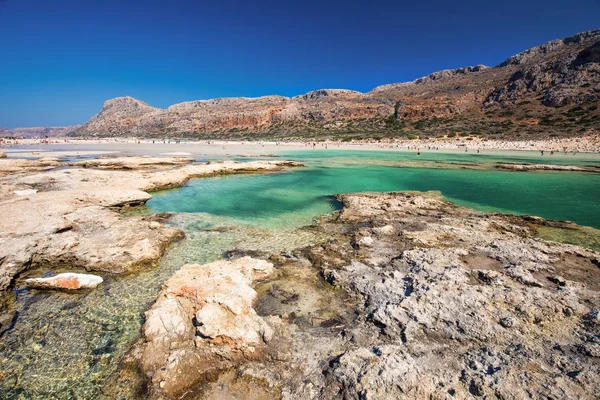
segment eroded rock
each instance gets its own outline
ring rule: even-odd
[[[141,367],[151,379],[154,391],[157,396],[161,394],[171,397],[181,393],[208,376],[213,375],[241,361],[259,357],[259,348],[272,338],[273,330],[256,312],[253,307],[257,295],[251,285],[256,281],[269,275],[273,269],[272,263],[247,257],[232,261],[219,261],[204,265],[185,265],[166,282],[156,302],[146,314],[146,321],[143,328],[143,342],[141,346]]]
[[[26,285],[31,288],[40,289],[73,290],[94,288],[103,282],[103,279],[99,276],[90,274],[70,273],[61,273],[52,277],[42,278],[31,278],[25,280]]]
[[[183,232],[163,226],[150,218],[136,217],[119,214],[119,210],[142,205],[152,197],[148,191],[180,186],[195,177],[247,172],[273,171],[303,164],[284,161],[262,161],[243,163],[230,161],[207,164],[190,164],[190,158],[122,157],[81,161],[82,165],[90,168],[67,168],[41,173],[31,173],[31,169],[52,168],[61,165],[57,159],[23,160],[13,159],[3,160],[0,171],[11,171],[0,180],[0,290],[6,289],[17,275],[29,268],[40,267],[72,266],[84,268],[89,271],[103,271],[115,273],[130,272],[157,264],[170,243],[183,237]],[[102,170],[104,168],[133,170]],[[163,166],[158,170],[146,168]]]
[[[70,165],[78,167],[103,169],[114,170],[138,170],[144,168],[151,168],[180,166],[191,163],[195,159],[188,157],[162,157],[140,156],[133,157],[125,157],[101,158],[85,160],[72,163]]]
[[[256,393],[267,381],[272,391],[264,398],[302,399],[437,398],[513,398],[544,397],[592,399],[599,389],[598,342],[600,332],[597,267],[592,263],[599,253],[580,247],[535,239],[536,226],[548,224],[542,219],[482,213],[450,204],[434,193],[380,193],[339,195],[344,207],[338,214],[322,218],[316,228],[332,234],[328,241],[294,252],[298,263],[310,262],[316,276],[336,290],[348,312],[326,322],[308,323],[299,313],[308,314],[306,292],[280,280],[292,275],[285,257],[270,257],[280,264],[277,281],[260,283],[264,298],[260,300],[263,321],[278,333],[266,344],[258,323],[236,323],[237,298],[247,290],[237,286],[239,280],[232,275],[223,289],[231,290],[222,305],[198,300],[195,289],[177,291],[170,299],[166,288],[156,304],[163,303],[175,316],[167,319],[172,335],[162,343],[170,349],[163,351],[149,341],[146,354],[162,354],[165,359],[150,369],[155,388],[167,389],[159,393],[171,398],[178,392],[171,384],[187,387],[202,373],[204,385],[192,392],[209,399],[244,388],[238,395]],[[242,349],[243,356],[233,357],[242,337],[246,346],[260,348],[261,357],[253,357]],[[215,353],[225,354],[216,364],[227,367],[224,372],[206,369]],[[191,376],[169,369],[169,363],[179,363],[195,371]],[[194,283],[186,268],[178,279]],[[202,326],[188,322],[184,330],[179,321],[195,318]],[[319,309],[315,316],[325,315],[332,302]],[[185,343],[196,342],[196,348],[179,346],[183,337]],[[241,380],[231,379],[232,370]]]

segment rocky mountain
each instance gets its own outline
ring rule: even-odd
[[[338,89],[321,89],[295,97],[269,96],[257,98],[228,98],[194,101],[173,105],[166,109],[156,108],[129,96],[108,100],[101,111],[70,134],[81,136],[114,136],[131,135],[155,137],[223,137],[232,138],[282,137],[291,138],[324,137],[343,139],[352,137],[443,136],[487,136],[497,138],[576,136],[598,131],[600,125],[600,29],[552,41],[517,54],[495,67],[480,65],[436,72],[411,82],[390,84],[377,87],[367,93]]]
[[[256,98],[224,98],[187,102],[174,105],[166,109],[154,108],[143,102],[130,97],[123,97],[110,100],[105,103],[102,111],[77,130],[76,134],[120,135],[130,133],[136,135],[161,135],[165,134],[182,135],[196,135],[216,133],[260,133],[294,131],[315,127],[326,129],[337,124],[361,118],[365,120],[382,119],[394,112],[394,101],[390,99],[367,99],[364,94],[355,91],[334,89],[322,89],[291,98],[279,96],[268,96]]]
[[[518,54],[504,62],[500,67],[508,67],[512,65],[523,66],[511,75],[506,85],[498,88],[491,93],[486,100],[488,103],[501,102],[508,100],[516,100],[530,94],[541,94],[540,102],[545,106],[558,108],[573,104],[595,103],[600,99],[600,38],[597,31],[574,36],[561,41],[553,41]],[[572,51],[573,46],[585,44],[579,52]],[[589,47],[587,42],[593,42]]]
[[[77,125],[76,126],[60,127],[41,127],[19,128],[0,128],[0,137],[34,138],[38,138],[65,137],[81,126]]]

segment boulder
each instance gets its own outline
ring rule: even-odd
[[[33,189],[26,189],[24,190],[15,190],[14,193],[19,196],[26,196],[31,195],[37,193],[37,190]]]
[[[42,278],[36,278],[26,279],[25,282],[28,287],[38,289],[72,290],[87,289],[94,288],[104,281],[100,276],[90,274],[70,273],[62,273],[52,277]]]
[[[272,273],[274,265],[266,261],[244,257],[233,261],[218,261],[204,265],[193,264],[185,265],[165,283],[156,302],[146,314],[146,321],[143,327],[143,341],[140,345],[140,360],[142,369],[151,379],[158,397],[176,397],[205,376],[217,373],[248,357],[255,358],[258,347],[273,338],[273,330],[256,312],[253,307],[258,294],[250,285]]]

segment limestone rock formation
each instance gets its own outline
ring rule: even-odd
[[[600,123],[600,61],[599,56],[600,30],[581,33],[561,40],[555,40],[514,55],[496,67],[488,67],[481,65],[439,71],[411,82],[382,85],[367,93],[338,89],[322,89],[294,97],[268,96],[257,98],[227,98],[187,102],[160,109],[130,97],[108,100],[100,113],[73,131],[73,135],[119,136],[124,135],[190,137],[231,137],[274,136],[295,137],[355,135],[361,136],[385,133],[392,136],[407,135],[411,132],[426,135],[443,135],[456,132],[490,136],[509,134],[518,137],[522,132],[545,137],[551,135],[580,135]]]
[[[502,66],[516,65],[521,66],[510,77],[506,85],[496,89],[486,99],[487,105],[496,102],[515,101],[523,98],[530,94],[537,94],[543,106],[559,108],[572,104],[578,105],[585,104],[597,104],[600,100],[600,35],[587,32],[562,40],[554,41],[519,54],[508,59]]]
[[[89,271],[102,271],[115,274],[129,273],[157,265],[169,245],[184,236],[181,231],[169,228],[159,222],[161,216],[130,216],[118,211],[145,204],[151,197],[149,191],[181,186],[191,178],[243,172],[277,171],[290,166],[301,166],[301,163],[284,161],[226,162],[191,164],[191,159],[171,158],[122,157],[83,162],[86,168],[70,167],[57,160],[39,160],[35,161],[14,159],[0,160],[0,269],[0,299],[22,274],[34,269],[54,270],[58,268],[80,268]],[[10,305],[10,301],[0,301],[0,315],[5,311],[4,303]]]
[[[350,397],[427,397],[442,398],[448,394],[462,398],[485,396],[515,398],[545,396],[568,398],[592,398],[599,388],[594,378],[600,373],[592,351],[567,349],[593,349],[597,344],[593,338],[599,327],[589,323],[589,314],[600,306],[593,298],[600,288],[593,260],[597,253],[579,247],[547,242],[531,237],[536,227],[519,218],[509,218],[496,214],[484,214],[453,206],[436,197],[417,194],[366,194],[340,196],[345,207],[338,217],[338,223],[362,226],[353,232],[354,239],[358,244],[366,237],[374,237],[373,245],[350,252],[351,263],[340,267],[323,260],[328,275],[335,275],[334,284],[360,296],[364,318],[380,330],[380,339],[344,352],[328,368],[328,393]],[[391,224],[399,234],[382,233],[381,227]],[[341,244],[327,247],[343,254],[349,252]],[[317,258],[321,250],[313,249]]]
[[[156,304],[148,311],[143,344],[134,351],[151,380],[151,398],[177,398],[184,393],[198,398],[247,397],[261,392],[261,398],[293,399],[534,398],[595,399],[600,389],[600,346],[598,252],[578,246],[545,241],[535,237],[541,226],[578,230],[576,225],[535,218],[480,212],[450,204],[435,193],[368,193],[337,196],[345,207],[336,214],[322,218],[314,229],[329,233],[331,239],[290,253],[271,256],[277,270],[257,285],[259,317],[249,308],[255,296],[245,261],[221,262],[202,267],[186,265],[166,284]],[[277,333],[267,338],[267,325]],[[314,301],[325,292],[327,301]],[[283,279],[299,279],[284,285]]]
[[[244,257],[233,261],[219,261],[204,265],[185,265],[171,278],[166,282],[156,302],[146,314],[146,321],[143,328],[143,341],[141,345],[141,366],[153,383],[154,397],[162,393],[169,397],[177,396],[210,374],[214,375],[234,364],[237,360],[258,357],[257,349],[272,338],[273,330],[253,309],[257,295],[251,286],[254,282],[269,275],[273,269],[273,265],[265,261]]]
[[[157,168],[169,166],[179,166],[187,164],[195,160],[193,158],[185,157],[167,157],[163,158],[146,156],[141,156],[137,157],[111,157],[90,159],[71,163],[70,165],[78,167],[103,169],[124,170],[138,170],[144,168]]]
[[[232,161],[206,164],[189,164],[193,159],[173,157],[169,158],[122,157],[84,161],[75,165],[87,168],[69,168],[40,173],[31,173],[31,168],[55,168],[63,164],[53,160],[50,165],[40,161],[6,160],[7,175],[0,179],[0,219],[3,223],[0,229],[0,290],[7,288],[14,276],[31,267],[69,265],[91,270],[120,273],[156,264],[169,244],[182,236],[181,232],[164,227],[150,217],[138,217],[122,215],[114,210],[143,204],[152,197],[146,192],[184,185],[190,178],[220,174],[279,170],[284,167],[303,165],[295,162],[281,161],[264,161],[241,163]],[[146,170],[157,166],[161,169]]]
[[[430,83],[442,79],[450,78],[459,75],[465,75],[485,70],[491,67],[483,65],[478,65],[476,66],[468,66],[460,68],[437,71],[428,75],[417,79],[411,82],[382,85],[373,89],[372,92],[385,92],[392,89],[401,88],[410,85],[420,85]]]
[[[45,171],[54,169],[61,165],[59,159],[42,157],[36,160],[16,159],[0,159],[0,177],[11,173],[29,171]]]

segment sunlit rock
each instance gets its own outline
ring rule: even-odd
[[[103,278],[99,276],[90,274],[70,273],[62,273],[55,276],[46,278],[36,278],[26,279],[25,282],[28,287],[38,289],[49,289],[70,290],[87,289],[94,288],[103,282]]]

